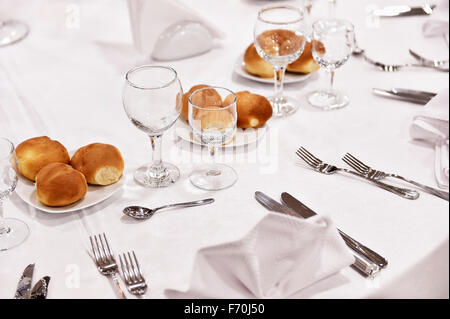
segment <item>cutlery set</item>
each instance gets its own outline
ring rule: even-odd
[[[118,295],[122,299],[127,299],[126,295],[121,287],[117,274],[119,273],[119,267],[114,256],[114,254],[110,248],[106,235],[104,233],[101,235],[95,235],[89,237],[94,258],[97,268],[101,274],[111,279]],[[147,290],[147,285],[134,252],[123,254],[123,258],[119,255],[122,279],[126,283],[128,291],[135,296],[143,296]]]
[[[333,165],[324,162],[315,156],[303,147],[300,147],[295,153],[306,163],[315,170],[326,175],[332,175],[339,172],[349,174],[360,178],[397,195],[405,199],[414,200],[418,199],[420,195],[417,191],[406,188],[400,188],[380,181],[388,177],[396,178],[411,184],[428,193],[448,201],[449,199],[449,193],[422,184],[395,174],[389,174],[373,169],[359,160],[355,157],[348,153],[341,159],[355,171],[344,168],[339,168]]]
[[[33,287],[31,287],[35,264],[30,264],[24,270],[18,284],[14,297],[14,299],[46,299],[47,295],[50,278],[49,276],[45,276],[40,279]]]

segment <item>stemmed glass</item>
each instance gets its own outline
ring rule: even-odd
[[[205,87],[197,90],[192,93],[189,98],[189,108],[188,112],[189,124],[192,130],[194,137],[208,146],[209,153],[214,160],[215,149],[223,144],[228,142],[233,138],[236,131],[237,120],[236,99],[236,94],[226,88],[218,87]],[[237,174],[234,169],[227,165],[212,163],[195,169],[189,176],[191,183],[197,187],[208,190],[218,190],[230,187],[237,181]]]
[[[5,21],[0,21],[0,47],[12,44],[17,42],[25,38],[29,34],[29,29],[28,25],[20,21],[14,20],[7,20]]]
[[[290,6],[274,6],[264,8],[259,11],[256,22],[254,26],[254,44],[259,55],[273,66],[274,70],[274,84],[275,92],[274,96],[268,98],[273,108],[273,116],[284,116],[289,115],[295,112],[299,106],[299,102],[290,97],[283,96],[283,84],[284,76],[287,65],[295,61],[302,53],[305,45],[307,29],[303,9]]]
[[[312,46],[312,54],[315,60],[320,66],[330,73],[330,83],[328,91],[322,90],[314,92],[308,98],[309,103],[314,106],[325,110],[329,110],[339,108],[346,106],[349,102],[348,96],[338,92],[333,89],[334,75],[336,69],[346,63],[350,56],[354,47],[354,28],[352,24],[346,20],[332,19],[320,19],[313,23]]]
[[[162,161],[161,156],[161,141],[163,133],[171,127],[176,121],[181,113],[182,105],[182,87],[175,70],[169,67],[144,65],[134,68],[127,72],[126,77],[125,85],[123,89],[123,104],[126,114],[134,125],[148,135],[150,139],[152,150],[152,163],[143,166],[137,169],[134,174],[135,180],[144,186],[154,188],[165,187],[175,182],[179,178],[180,174],[179,169],[174,165]]]
[[[16,174],[17,165],[14,146],[7,138],[0,138],[0,251],[9,249],[19,245],[25,241],[29,234],[28,226],[20,220],[12,218],[3,218],[3,209],[2,205],[4,200],[15,190],[18,181],[17,172]]]

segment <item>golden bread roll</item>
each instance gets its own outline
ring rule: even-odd
[[[217,106],[221,106],[222,100],[220,94],[216,90],[211,88],[211,89],[204,90],[199,94],[195,95],[193,103],[197,105],[202,107]],[[196,90],[201,88],[208,87],[208,85],[201,84],[192,87],[188,92],[183,95],[183,104],[182,108],[181,117],[188,123],[188,114],[189,96]]]
[[[271,105],[269,101],[264,97],[260,95],[254,94],[247,91],[236,92],[236,103],[238,119],[237,122],[237,127],[242,128],[257,128],[262,126],[271,118],[273,110]],[[233,98],[231,94],[224,100],[224,104],[229,104]]]
[[[88,183],[96,185],[109,185],[118,181],[122,176],[124,168],[124,161],[120,152],[117,148],[109,144],[97,143],[93,143],[78,149],[72,157],[71,162],[73,168],[83,173]]]
[[[36,176],[36,193],[39,201],[48,206],[67,206],[81,199],[85,196],[88,187],[84,175],[80,172],[76,170],[69,165],[61,163],[51,163],[42,168]]]
[[[246,71],[251,74],[264,78],[274,78],[274,71],[272,65],[268,62],[259,56],[255,47],[253,43],[246,49],[244,56],[244,63]]]
[[[287,66],[287,71],[297,73],[308,74],[319,70],[320,66],[316,62],[313,57],[312,52],[312,46],[310,42],[306,42],[304,50],[300,57],[295,61]],[[322,43],[316,40],[317,45],[316,50],[322,54],[326,51]]]
[[[70,160],[70,157],[66,148],[60,143],[58,141],[52,140],[46,136],[40,136],[42,137],[37,137],[26,140],[19,144],[16,149],[16,155],[19,171],[22,175],[30,180],[35,181],[36,176],[41,169],[48,164],[53,163],[63,163],[68,164]]]
[[[294,32],[290,30],[282,29],[273,29],[262,32],[257,38],[257,42],[260,48],[265,54],[275,56],[281,56],[293,54],[296,52],[298,52],[303,44],[303,36],[298,35]]]

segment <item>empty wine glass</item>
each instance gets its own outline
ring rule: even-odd
[[[312,46],[312,53],[315,60],[320,66],[330,73],[330,84],[328,90],[322,90],[314,92],[309,96],[308,100],[311,105],[326,110],[340,108],[346,106],[349,102],[348,96],[338,92],[333,89],[334,76],[335,70],[344,64],[349,58],[354,47],[354,26],[349,22],[344,20],[334,19],[320,19],[313,23]]]
[[[189,124],[195,138],[208,146],[209,152],[213,159],[217,147],[232,140],[236,131],[237,120],[236,99],[236,94],[227,89],[219,87],[205,87],[197,90],[192,93],[189,98],[189,108],[188,112]],[[214,163],[210,165],[204,165],[194,170],[189,177],[193,185],[202,189],[211,190],[218,190],[230,187],[237,181],[237,174],[234,169],[227,165]]]
[[[18,181],[17,172],[16,174],[17,165],[14,146],[7,138],[0,138],[0,251],[9,249],[19,245],[25,241],[29,234],[29,229],[27,225],[20,220],[13,218],[3,218],[3,202],[15,189]]]
[[[148,135],[150,139],[152,150],[152,163],[143,166],[136,170],[134,174],[135,180],[144,186],[156,188],[165,187],[175,182],[179,178],[180,174],[179,170],[176,166],[162,161],[161,156],[161,141],[163,133],[171,127],[176,121],[181,113],[182,105],[182,87],[175,70],[169,67],[144,65],[134,68],[127,72],[125,84],[123,91],[123,104],[126,114],[134,125]]]
[[[287,65],[295,61],[302,53],[305,45],[307,29],[303,9],[297,8],[290,6],[274,6],[264,8],[260,10],[254,27],[254,44],[259,55],[265,60],[272,64],[274,71],[274,79],[275,95],[268,98],[273,108],[273,116],[285,116],[293,113],[299,108],[299,103],[294,98],[283,96],[283,84],[284,76]]]
[[[4,21],[0,21],[0,47],[12,44],[17,42],[25,38],[29,34],[29,29],[28,25],[20,21],[16,20],[6,20]]]

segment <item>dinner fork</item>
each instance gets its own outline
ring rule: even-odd
[[[366,177],[359,173],[343,168],[339,168],[333,165],[328,164],[319,159],[312,154],[303,147],[300,147],[296,153],[299,157],[315,170],[319,172],[327,175],[331,175],[340,172],[344,172],[361,178],[372,183],[381,188],[407,199],[414,200],[419,197],[419,193],[416,191],[404,188],[397,187],[372,179]]]
[[[132,251],[132,257],[130,253],[131,252],[123,253],[123,258],[119,255],[120,264],[122,272],[122,276],[127,286],[128,291],[132,294],[139,296],[144,295],[147,290],[147,285],[146,283],[138,262],[134,251]]]
[[[114,255],[111,250],[109,246],[108,242],[104,233],[103,234],[103,239],[101,235],[96,235],[89,237],[96,265],[98,269],[101,274],[112,279],[120,298],[127,299],[120,285],[119,281],[117,277],[118,270],[118,266],[115,260]]]
[[[449,193],[447,192],[436,189],[408,179],[396,174],[391,174],[381,171],[373,169],[359,160],[349,153],[345,153],[347,154],[341,159],[354,169],[361,174],[370,179],[379,181],[388,177],[396,178],[402,180],[418,187],[424,191],[448,201],[449,199]]]
[[[382,69],[383,71],[388,72],[395,72],[399,71],[404,68],[409,67],[418,67],[429,68],[444,72],[449,72],[449,68],[448,67],[444,67],[431,65],[416,63],[398,64],[395,65],[385,64],[371,59],[364,55],[364,59],[368,62]]]
[[[409,53],[422,64],[429,65],[437,67],[444,66],[449,64],[449,60],[448,59],[444,60],[434,60],[428,59],[420,55],[414,51],[410,49],[409,48]]]

